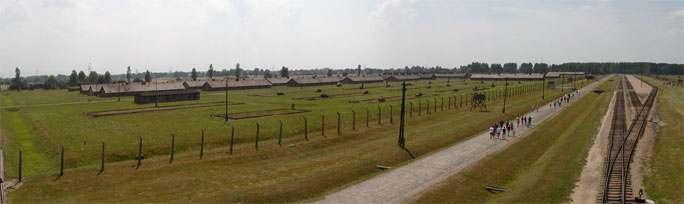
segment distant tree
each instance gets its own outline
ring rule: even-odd
[[[18,92],[20,92],[22,86],[22,82],[20,74],[21,74],[21,72],[19,68],[17,66],[15,69],[15,77],[14,81],[15,85],[17,88]]]
[[[236,65],[235,72],[236,80],[239,81],[240,79],[241,72],[240,65],[238,62]]]
[[[94,84],[98,83],[98,76],[97,72],[93,71],[91,71],[88,77],[88,82],[92,84]]]
[[[522,63],[520,66],[519,71],[523,73],[531,73],[533,69],[531,68],[533,67],[532,63]]]
[[[281,77],[289,78],[289,71],[287,67],[283,66],[281,69],[280,73]]]
[[[327,76],[330,77],[333,75],[332,69],[328,69],[327,72]]]
[[[132,81],[135,83],[144,82],[143,80],[139,78],[136,78]]]
[[[264,74],[264,78],[272,78],[272,75],[270,70],[265,70]]]
[[[129,65],[127,68],[126,77],[128,82],[130,83],[131,81],[131,69]]]
[[[79,83],[86,83],[86,77],[87,77],[85,73],[83,72],[85,71],[80,71],[78,75],[78,79]]]
[[[191,77],[193,81],[196,81],[198,76],[195,68],[193,68],[191,73]]]
[[[516,73],[518,68],[517,63],[505,63],[503,66],[503,72],[510,73]]]
[[[540,63],[539,67],[540,71],[541,74],[545,74],[548,73],[548,64],[544,63]]]
[[[210,64],[209,69],[207,72],[207,74],[210,80],[213,79],[214,73],[213,64]]]
[[[78,84],[78,75],[76,71],[74,70],[72,70],[72,72],[70,76],[69,77],[68,86],[70,87],[77,86]]]
[[[360,63],[357,67],[357,76],[360,76],[361,74],[361,67]]]
[[[104,76],[102,75],[98,75],[98,82],[96,83],[100,84],[104,84],[105,82]]]
[[[144,77],[146,83],[147,83],[151,82],[152,78],[150,74],[149,70],[147,70]]]
[[[58,87],[58,82],[55,76],[54,75],[50,75],[46,81],[44,85],[45,89],[57,89]]]
[[[110,84],[112,81],[111,75],[109,71],[106,71],[104,75],[104,83]]]
[[[344,77],[348,76],[348,74],[349,73],[345,72],[343,74]]]
[[[490,70],[491,72],[499,74],[503,72],[503,66],[502,68],[501,64],[491,64],[491,68]]]

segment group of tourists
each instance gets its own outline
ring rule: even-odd
[[[575,95],[575,93],[579,93],[579,90],[578,90],[573,93],[567,94],[566,94],[562,97],[549,104],[550,107],[553,108],[557,107],[561,107],[564,102],[570,102],[570,101]]]
[[[515,127],[525,126],[529,128],[532,122],[532,116],[523,116],[521,117],[516,117],[515,121],[504,121],[502,120],[497,123],[495,123],[490,127],[489,131],[490,135],[490,139],[505,139],[510,136],[515,136]]]

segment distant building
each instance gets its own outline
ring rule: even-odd
[[[70,92],[75,91],[80,91],[80,89],[81,91],[80,86],[75,86],[73,87],[68,87],[68,91]]]
[[[497,81],[501,80],[522,81],[528,81],[543,80],[544,75],[536,73],[530,74],[525,74],[519,73],[515,74],[511,74],[505,73],[507,74],[472,74],[470,77],[471,80],[476,81],[487,81],[492,80]]]
[[[321,78],[300,78],[292,79],[288,81],[287,86],[293,87],[310,86],[329,85],[333,85],[338,83],[341,79],[342,78],[334,77],[323,77]]]
[[[237,81],[232,80],[214,81],[210,81],[204,84],[201,90],[208,91],[215,91],[226,90],[226,85],[228,88],[228,90],[254,89],[265,88],[271,88],[272,84],[268,81],[264,79],[255,79],[253,80],[249,79]]]
[[[198,91],[189,89],[187,90],[167,91],[149,92],[145,92],[136,94],[134,98],[134,103],[139,104],[145,104],[159,102],[157,103],[170,102],[180,101],[195,100],[200,100],[200,94]]]
[[[142,84],[127,84],[121,83],[119,84],[108,84],[102,85],[98,94],[101,97],[131,96],[142,93],[152,92],[156,92],[177,91],[186,90],[185,86],[181,83],[159,83],[161,84],[148,83],[144,85]]]
[[[436,78],[435,74],[419,74],[418,77],[419,75],[420,79],[425,80],[435,80]]]
[[[198,90],[196,89],[201,89],[207,81],[187,81],[183,82],[183,84],[186,88],[187,89],[193,89]]]
[[[463,73],[460,73],[456,74],[435,74],[435,77],[438,78],[465,78],[466,76],[467,75]]]
[[[265,79],[268,80],[272,85],[273,86],[286,86],[287,84],[291,79],[287,78],[269,78]]]
[[[386,79],[388,81],[411,81],[420,80],[421,78],[417,75],[389,75],[391,76],[387,76]]]
[[[560,78],[561,75],[570,76],[582,76],[586,74],[583,72],[549,72],[546,74],[546,78]]]
[[[347,76],[340,80],[341,83],[348,84],[353,84],[370,83],[374,83],[383,82],[384,80],[382,77],[378,76]]]

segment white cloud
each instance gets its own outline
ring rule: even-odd
[[[370,22],[378,26],[385,27],[396,21],[405,19],[406,18],[412,18],[417,17],[418,13],[416,9],[411,6],[417,2],[417,0],[381,0],[370,13],[369,16]]]

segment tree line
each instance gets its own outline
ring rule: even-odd
[[[15,68],[15,77],[11,79],[2,79],[1,83],[10,85],[10,89],[14,90],[21,89],[29,89],[33,83],[43,83],[41,88],[52,89],[61,89],[86,84],[100,84],[142,82],[151,82],[153,78],[171,77],[176,78],[189,77],[193,80],[197,80],[200,76],[207,77],[211,80],[215,77],[233,77],[237,80],[247,76],[263,76],[264,78],[279,77],[287,78],[291,75],[325,75],[329,76],[337,75],[346,76],[350,74],[362,75],[383,74],[423,74],[446,73],[486,73],[490,74],[511,73],[540,73],[544,74],[548,72],[584,72],[590,74],[606,74],[613,73],[659,75],[684,75],[684,64],[657,63],[645,62],[575,62],[559,64],[533,63],[523,63],[519,65],[513,62],[501,64],[495,63],[472,62],[472,63],[453,68],[417,66],[384,69],[374,68],[362,68],[360,64],[355,68],[336,69],[326,68],[303,69],[291,70],[283,65],[279,72],[257,68],[246,70],[241,68],[239,63],[232,69],[215,70],[211,63],[206,72],[198,72],[195,67],[189,72],[180,71],[151,73],[149,70],[142,73],[132,73],[130,65],[126,69],[126,74],[112,75],[108,70],[103,74],[99,74],[95,71],[86,72],[73,70],[69,76],[63,75],[48,75],[21,77],[20,67]]]

